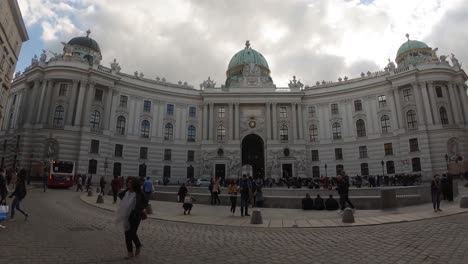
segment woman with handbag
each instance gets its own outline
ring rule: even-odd
[[[121,224],[125,232],[125,238],[128,255],[126,258],[128,259],[139,255],[142,246],[137,234],[137,231],[141,221],[147,218],[145,210],[148,204],[148,202],[141,190],[140,181],[134,177],[127,177],[127,189],[119,194],[119,198],[121,199],[117,213],[116,223]],[[133,253],[133,246],[132,241],[135,245],[135,253]]]

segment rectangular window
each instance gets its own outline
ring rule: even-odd
[[[360,100],[355,100],[354,102],[355,112],[362,111],[362,101]]]
[[[343,158],[342,148],[335,148],[335,159],[338,160],[342,160]]]
[[[123,145],[121,144],[116,144],[115,147],[115,151],[114,156],[117,157],[122,157],[123,155]]]
[[[361,174],[362,176],[366,176],[370,174],[369,173],[368,163],[361,163]]]
[[[174,113],[174,105],[172,104],[167,104],[166,109],[166,114],[169,115],[173,115]]]
[[[435,88],[437,97],[440,98],[444,97],[443,96],[442,90],[441,86],[436,86]]]
[[[64,83],[63,83],[61,84],[60,85],[59,92],[59,96],[67,96],[68,84]]]
[[[359,146],[359,157],[362,158],[368,158],[367,151],[367,146]]]
[[[163,167],[163,178],[170,178],[171,176],[171,167],[166,165],[166,166]]]
[[[95,101],[102,102],[103,96],[103,90],[100,89],[96,89],[95,92]]]
[[[99,140],[91,140],[91,144],[90,153],[94,154],[98,154],[99,152],[99,142],[100,144]]]
[[[280,118],[287,118],[287,108],[284,106],[280,106]]]
[[[334,115],[338,115],[339,113],[338,104],[331,104],[331,114]]]
[[[171,153],[171,149],[164,149],[164,160],[166,161],[170,161],[171,159],[171,155],[172,157]]]
[[[140,147],[140,159],[148,159],[148,148],[146,147]]]
[[[393,148],[392,143],[385,143],[384,146],[385,156],[393,155]]]
[[[403,91],[404,101],[407,102],[411,101],[412,99],[412,90],[408,88],[409,89],[404,89]]]
[[[195,152],[191,150],[190,149],[187,153],[187,161],[192,162],[194,161],[194,158]]]
[[[145,100],[144,102],[143,111],[146,112],[151,112],[151,101]]]
[[[120,107],[126,108],[127,107],[128,97],[128,96],[121,95],[120,98]]]
[[[411,138],[413,139],[409,139],[410,151],[411,152],[415,152],[419,151],[418,140],[417,138]]]
[[[319,151],[317,150],[312,150],[312,161],[319,161]]]
[[[3,151],[5,151],[7,147],[7,140],[4,140],[3,145]]]
[[[378,96],[379,107],[385,107],[387,103],[386,98],[386,96],[385,95],[382,95]]]
[[[308,110],[309,117],[314,118],[316,117],[316,110],[315,106],[310,106],[309,105]]]
[[[196,107],[189,107],[189,117],[195,118],[196,116]]]
[[[225,116],[225,107],[218,107],[218,112],[217,110],[218,114],[218,118],[224,118]]]

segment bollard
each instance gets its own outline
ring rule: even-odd
[[[93,196],[93,191],[91,189],[88,191],[88,195],[86,196]]]
[[[146,213],[149,214],[153,214],[153,211],[150,203],[149,202],[146,208]]]
[[[460,198],[460,208],[468,208],[468,197],[464,196]]]
[[[353,212],[351,208],[345,208],[345,210],[343,212],[342,222],[345,223],[353,223],[355,222]]]
[[[100,193],[97,198],[96,204],[97,203],[104,203],[104,200],[102,195]]]
[[[396,190],[394,189],[381,189],[380,195],[381,203],[381,209],[385,209],[394,208],[398,207],[398,202],[396,196]]]
[[[251,217],[251,222],[249,223],[254,224],[263,224],[262,218],[261,211],[257,210],[254,210]]]

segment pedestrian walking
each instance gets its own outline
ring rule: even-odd
[[[178,202],[183,203],[184,203],[185,199],[185,197],[188,192],[187,188],[184,183],[180,186],[178,193]]]
[[[215,180],[211,179],[208,188],[210,192],[210,204],[213,205],[215,204],[214,194],[213,193],[214,181]]]
[[[151,195],[153,191],[153,185],[149,177],[147,177],[145,181],[143,183],[144,194],[147,200],[149,201],[151,199]]]
[[[435,174],[431,183],[431,194],[434,212],[442,211],[440,208],[440,201],[441,185],[438,174]]]
[[[100,181],[100,192],[104,197],[105,193],[105,188],[106,182],[104,176],[101,176]]]
[[[0,221],[4,221],[7,219],[8,213],[8,207],[6,204],[6,198],[8,194],[8,192],[6,184],[6,180],[4,176],[4,172],[0,173],[0,217]],[[1,225],[0,224],[0,228],[6,228],[5,226]]]
[[[117,213],[116,223],[121,225],[125,232],[125,239],[127,251],[127,259],[135,257],[139,255],[141,250],[142,245],[137,234],[138,228],[142,219],[146,219],[146,214],[145,210],[148,204],[148,201],[142,192],[140,182],[136,177],[128,177],[126,183],[127,189],[119,194],[119,198],[121,199]],[[133,244],[135,244],[135,253],[133,250]]]
[[[231,205],[231,209],[229,210],[233,213],[231,214],[235,214],[235,212],[237,201],[237,195],[239,188],[235,182],[235,180],[231,180],[228,186],[228,194],[230,198]]]
[[[345,208],[346,202],[353,210],[354,212],[355,208],[351,201],[349,199],[349,182],[347,178],[347,176],[343,176],[339,174],[337,177],[337,190],[340,196],[339,200],[340,202],[341,209],[338,214],[342,214]]]
[[[86,192],[87,192],[91,189],[91,185],[92,175],[89,175],[87,178],[86,188]]]
[[[214,181],[213,188],[213,196],[215,206],[216,204],[220,205],[221,202],[220,201],[219,195],[221,191],[220,187],[220,183],[219,179],[217,179]]]
[[[29,215],[29,214],[24,211],[20,208],[20,204],[21,202],[25,197],[27,193],[25,181],[25,177],[20,177],[17,182],[16,185],[14,192],[10,195],[10,198],[14,197],[11,207],[11,219],[14,219],[15,211],[16,210],[20,211],[25,217],[26,221]]]
[[[117,196],[121,188],[122,188],[120,180],[119,181],[118,176],[114,176],[113,180],[111,182],[111,186],[113,194],[113,203],[115,204],[117,200]]]
[[[246,175],[244,174],[240,182],[241,203],[241,216],[250,216],[248,213],[248,208],[250,196],[252,192],[252,185],[250,180],[248,180]]]
[[[187,193],[184,198],[183,208],[184,210],[184,215],[189,214],[190,214],[191,211],[193,207],[193,202],[196,201],[189,193]]]

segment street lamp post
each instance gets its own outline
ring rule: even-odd
[[[104,178],[106,182],[108,180],[107,177],[108,160],[108,159],[106,156],[104,163],[104,171],[105,173]],[[101,190],[104,194],[105,196],[105,191],[103,190]]]
[[[327,169],[327,164],[324,165],[326,173],[326,177],[328,178]]]
[[[448,163],[449,159],[448,154],[445,154],[446,165],[447,173],[448,175],[449,169]]]
[[[384,166],[385,162],[382,160],[381,159],[382,173],[382,178],[384,175]]]

